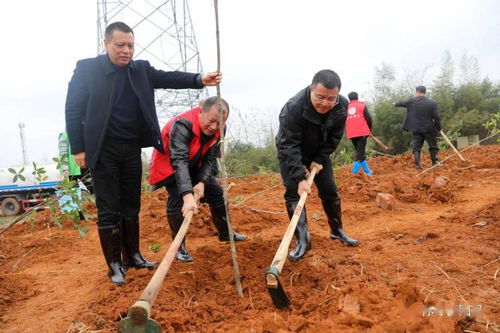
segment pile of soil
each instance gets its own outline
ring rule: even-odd
[[[306,203],[313,248],[300,262],[286,262],[280,279],[292,302],[290,309],[275,309],[265,286],[264,275],[272,260],[288,224],[279,174],[230,179],[234,185],[230,190],[231,212],[235,231],[249,235],[249,241],[236,244],[244,297],[239,297],[236,292],[229,244],[218,242],[208,207],[204,205],[191,224],[186,243],[195,261],[191,264],[174,261],[153,307],[152,317],[161,324],[165,332],[366,332],[461,332],[465,330],[482,332],[499,330],[499,217],[500,145],[471,148],[462,155],[469,161],[464,164],[455,157],[448,159],[443,167],[422,172],[414,169],[411,155],[372,158],[369,162],[374,176],[352,175],[349,166],[336,170],[335,174],[341,195],[344,228],[349,235],[361,241],[359,247],[351,248],[329,238],[330,229],[315,188]],[[27,223],[14,226],[0,236],[0,332],[116,332],[117,323],[139,296],[154,273],[146,270],[129,270],[123,287],[114,286],[108,279],[95,225],[95,207],[88,205],[89,231],[83,240],[68,222],[61,230],[53,226],[49,211],[40,212]],[[171,241],[165,210],[166,192],[160,190],[142,195],[141,226],[141,252],[150,260],[161,261]],[[390,193],[395,199],[395,210],[383,210],[374,203],[378,192]],[[424,316],[424,310],[432,306],[437,310],[455,309],[455,313]],[[460,305],[471,308],[472,317],[457,312]],[[158,252],[153,252],[155,242],[162,246]],[[424,156],[424,167],[430,167],[430,161]],[[444,182],[436,182],[436,177],[446,177]],[[443,152],[442,159],[452,152]]]

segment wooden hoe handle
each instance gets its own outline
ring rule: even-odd
[[[383,143],[377,138],[374,136],[370,134],[370,137],[385,150],[389,150],[390,148]]]
[[[157,269],[150,281],[139,298],[129,310],[129,316],[134,324],[144,324],[150,316],[151,309],[159,292],[165,277],[175,257],[176,253],[182,242],[187,232],[189,226],[194,214],[193,210],[188,211],[178,232]],[[198,202],[198,194],[194,193],[195,201]]]
[[[293,216],[283,237],[279,247],[275,255],[270,268],[274,271],[279,275],[280,274],[286,260],[288,251],[289,245],[293,237],[298,221],[303,209],[306,200],[308,195],[307,192],[304,191],[301,195],[300,199],[297,205]],[[278,282],[275,274],[266,274],[266,280],[268,287],[278,287]],[[307,179],[307,182],[310,186],[317,172],[317,169],[313,167]]]
[[[454,151],[457,154],[461,161],[465,162],[466,161],[464,157],[461,155],[448,138],[441,129],[439,132],[439,133],[444,139],[447,143]]]

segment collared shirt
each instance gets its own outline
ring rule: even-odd
[[[140,107],[139,101],[131,85],[128,74],[129,68],[132,64],[122,67],[112,64],[108,56],[108,60],[114,71],[115,89],[111,114],[106,134],[109,137],[117,139],[132,140],[139,140],[142,132],[146,126],[146,123]]]

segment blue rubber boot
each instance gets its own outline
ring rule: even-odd
[[[361,162],[359,161],[354,161],[352,169],[352,174],[357,174],[359,171],[361,167]]]
[[[365,159],[364,161],[361,162],[361,165],[364,171],[367,175],[372,175],[373,173],[369,168],[367,163]]]

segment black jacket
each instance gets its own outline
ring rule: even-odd
[[[85,151],[87,167],[93,168],[96,164],[109,121],[111,112],[113,98],[115,91],[115,69],[106,54],[96,57],[78,61],[72,77],[69,83],[65,109],[66,119],[66,127],[73,155]],[[164,153],[161,139],[160,130],[156,113],[154,98],[154,89],[161,88],[181,89],[188,88],[202,88],[201,75],[176,71],[168,72],[157,70],[144,60],[135,60],[130,63],[127,70],[131,85],[138,99],[147,127],[142,130],[140,141],[141,147],[153,146],[160,151]]]
[[[312,105],[310,99],[310,91],[309,87],[302,90],[288,101],[282,109],[280,115],[279,120],[280,124],[278,133],[276,137],[276,145],[278,152],[278,159],[287,166],[290,179],[299,182],[305,178],[305,173],[304,166],[309,167],[310,163],[314,161],[323,165],[330,159],[330,155],[335,151],[342,137],[347,116],[347,112],[348,100],[343,96],[339,96],[339,101],[329,112],[324,115],[319,114]]]
[[[170,183],[174,178],[181,198],[186,193],[192,193],[192,179],[196,180],[196,183],[202,182],[206,185],[211,177],[215,176],[218,172],[217,159],[220,155],[220,149],[219,140],[211,147],[202,158],[202,150],[210,141],[203,142],[196,154],[190,160],[190,146],[194,136],[192,129],[193,124],[186,119],[181,118],[174,122],[171,129],[169,145],[171,165],[175,171],[174,174],[165,180],[165,184]],[[202,160],[200,167],[200,158]]]
[[[405,131],[425,133],[428,132],[435,132],[441,130],[441,124],[436,102],[424,96],[410,98],[409,100],[402,102],[397,102],[393,105],[397,107],[407,107],[407,113],[402,127]]]

